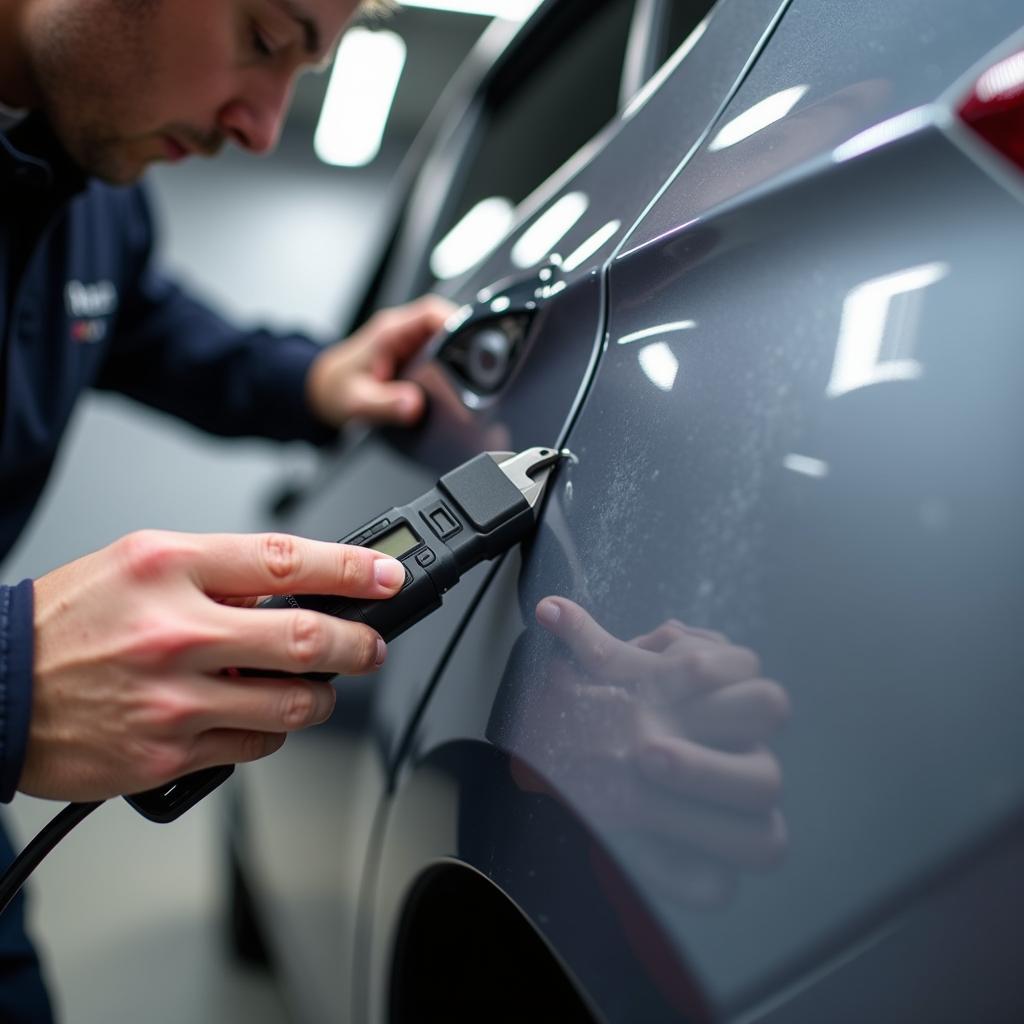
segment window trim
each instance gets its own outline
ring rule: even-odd
[[[619,104],[620,113],[656,70],[656,58],[667,23],[667,10],[663,0],[636,0],[621,85]]]
[[[488,110],[502,102],[502,92],[515,89],[525,73],[550,57],[551,53],[561,46],[582,12],[589,18],[597,13],[594,0],[545,0],[528,20],[514,32],[484,72],[464,77],[453,101],[443,101],[446,115],[424,160],[422,148],[416,147],[420,172],[415,174],[407,201],[397,214],[397,228],[390,249],[383,255],[379,291],[360,305],[360,311],[371,312],[368,308],[409,300],[430,284],[423,280],[424,257],[439,240],[439,226],[443,224],[462,180],[468,172],[469,158],[488,127]],[[642,32],[641,46],[648,46],[646,24],[650,0],[633,0],[636,5],[631,23],[619,93],[618,114],[623,110],[622,101],[629,57],[636,33]],[[486,34],[477,51],[486,44]],[[609,127],[606,123],[594,137]]]

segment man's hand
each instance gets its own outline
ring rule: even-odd
[[[401,367],[420,350],[427,341],[441,329],[456,307],[436,296],[426,296],[409,305],[379,312],[348,339],[326,349],[314,360],[307,379],[307,396],[314,415],[327,425],[338,426],[353,418],[375,423],[413,424],[424,412],[424,394],[415,383],[395,379]]]
[[[52,572],[35,582],[35,675],[27,758],[18,788],[29,795],[70,800],[93,800],[142,791],[206,766],[255,760],[279,749],[287,732],[325,721],[334,709],[335,695],[332,685],[297,679],[224,677],[223,670],[232,667],[354,675],[376,670],[387,656],[384,642],[372,628],[309,611],[238,606],[255,595],[309,592],[382,599],[397,593],[405,577],[400,562],[365,548],[306,540],[286,535],[194,535],[143,530]]]

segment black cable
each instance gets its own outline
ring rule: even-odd
[[[1,915],[37,866],[46,856],[75,826],[100,805],[102,801],[69,804],[45,826],[18,856],[0,879],[0,913]]]

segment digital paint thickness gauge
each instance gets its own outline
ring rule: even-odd
[[[383,512],[338,542],[364,546],[399,559],[405,568],[405,583],[396,596],[382,600],[360,600],[327,595],[281,595],[267,600],[260,607],[310,609],[371,626],[388,642],[441,606],[443,596],[473,566],[501,555],[530,534],[538,519],[541,499],[554,466],[566,453],[550,448],[533,448],[520,452],[485,452],[441,477],[436,486],[412,502]],[[174,820],[228,778],[234,765],[205,769],[125,799],[146,818],[161,823]],[[254,669],[240,669],[239,674],[265,677],[285,674]],[[309,679],[331,679],[331,674],[311,673]]]

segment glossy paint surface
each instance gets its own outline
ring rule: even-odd
[[[581,214],[556,244],[561,256],[584,252],[558,275],[556,286],[540,294],[520,365],[496,402],[468,410],[461,383],[434,358],[447,341],[443,338],[411,374],[427,391],[431,410],[422,430],[383,441],[372,437],[332,467],[327,482],[281,526],[305,535],[334,540],[367,518],[432,486],[437,476],[482,450],[517,450],[537,444],[551,444],[562,435],[603,341],[604,283],[599,271],[623,236],[726,99],[780,7],[778,0],[760,0],[755,4],[722,3],[676,76],[646,103],[652,116],[672,117],[673,138],[652,137],[638,118],[609,126],[601,144],[530,203],[521,224],[491,258],[462,283],[453,297],[478,311],[503,294],[502,285],[534,277],[538,268],[517,265],[512,256],[536,222],[567,196],[584,196]],[[295,736],[273,765],[257,765],[245,774],[248,832],[243,854],[275,924],[272,937],[298,1004],[311,1019],[347,1020],[355,981],[336,965],[352,965],[360,946],[356,910],[366,868],[372,862],[376,806],[384,799],[389,771],[461,620],[476,597],[485,574],[482,566],[445,597],[444,607],[390,646],[388,664],[371,685],[345,680],[335,724],[308,736]],[[588,253],[585,245],[597,232],[604,239]],[[537,265],[551,255],[537,248]],[[311,787],[309,778],[330,780]]]
[[[418,730],[415,750],[435,782],[450,773],[455,795],[464,784],[451,762],[481,760],[464,707],[475,707],[476,736],[505,754],[505,804],[453,836],[449,856],[465,855],[529,911],[610,1020],[632,1020],[639,999],[651,1020],[756,1008],[763,997],[917,907],[1016,817],[1024,792],[1020,740],[1024,701],[1016,676],[1024,648],[1013,624],[1024,611],[1023,558],[1016,527],[1024,514],[1024,490],[1014,469],[1022,455],[1020,316],[1014,296],[1022,209],[1018,198],[964,155],[928,118],[903,138],[847,157],[832,150],[901,107],[933,102],[1021,21],[1004,7],[974,37],[931,41],[945,60],[900,93],[907,71],[898,65],[861,118],[836,123],[830,99],[858,84],[836,80],[836,56],[794,7],[716,131],[795,80],[807,84],[786,114],[713,152],[702,152],[669,191],[610,270],[608,345],[569,444],[579,461],[563,471],[521,578],[519,621],[530,624],[536,600],[551,593],[577,600],[617,641],[648,634],[675,620],[724,634],[759,658],[752,675],[773,677],[791,701],[794,721],[781,739],[768,738],[785,796],[775,799],[773,771],[751,759],[766,794],[744,811],[728,784],[736,761],[705,771],[689,745],[658,774],[648,754],[694,737],[686,700],[671,697],[687,669],[653,661],[624,678],[610,659],[587,665],[534,624],[511,640],[503,678],[490,699],[498,613],[486,601],[462,641]],[[530,797],[561,807],[539,857],[502,858],[502,818],[526,816]],[[558,886],[568,876],[591,875],[594,897],[616,911],[605,925],[569,925],[582,893]],[[620,904],[594,859],[608,854],[638,904]],[[609,987],[602,966],[618,935],[634,965]],[[828,76],[797,66],[796,54],[828,54]],[[659,969],[661,940],[673,949],[675,973]],[[800,113],[803,97],[822,96],[823,112]],[[880,12],[889,57],[900,46]],[[1014,992],[1004,990],[994,1005],[1012,1014]],[[592,848],[569,840],[581,822]],[[942,984],[926,1005],[943,1009]],[[850,38],[850,62],[866,40]]]
[[[593,823],[628,866],[714,995],[727,1004],[756,989],[767,973],[797,960],[1003,824],[1024,797],[1019,724],[1024,713],[1016,666],[1024,650],[1011,624],[1024,609],[1021,550],[1011,542],[1024,510],[1024,489],[1011,469],[1021,456],[1019,322],[1004,302],[1013,293],[1014,261],[1005,258],[1022,225],[1020,208],[939,138],[921,143],[911,163],[930,166],[931,188],[907,193],[895,153],[847,170],[830,182],[715,221],[613,268],[611,342],[593,391],[569,442],[580,461],[567,476],[573,487],[565,529],[585,569],[580,581],[544,571],[557,563],[540,538],[530,590],[574,596],[617,638],[641,635],[672,618],[721,632],[758,654],[763,672],[786,688],[795,721],[780,744],[788,852],[774,865],[767,821],[749,831],[749,867],[761,867],[718,912],[695,916],[673,893],[671,863],[689,846],[705,847],[698,824],[693,839],[673,838],[686,815],[638,848],[598,815]],[[585,735],[535,736],[550,718],[523,702],[523,717],[495,739],[523,758],[581,748]],[[566,796],[579,803],[574,765],[540,761],[549,780],[567,771]],[[694,326],[622,345],[619,341],[655,325],[690,322]],[[826,220],[850,252],[837,266],[820,227]],[[936,222],[932,212],[943,195],[971,212]],[[664,812],[665,790],[650,786],[651,813]],[[981,223],[989,243],[982,255],[968,239]],[[870,214],[893,190],[882,225]],[[522,677],[509,684],[521,701],[530,684]],[[674,726],[687,735],[685,709]]]
[[[252,789],[267,831],[258,855],[286,945],[309,950],[288,965],[320,1019],[343,1019],[353,989],[358,1019],[385,1020],[393,940],[412,886],[438,860],[461,862],[490,879],[523,910],[603,1021],[840,1019],[845,1000],[820,980],[854,968],[879,1020],[900,1005],[871,948],[929,965],[928,934],[954,919],[938,903],[953,883],[993,854],[1024,798],[1021,749],[1024,582],[1021,379],[1019,249],[1024,212],[1016,179],[965,141],[947,116],[950,96],[989,55],[1009,48],[1024,16],[1013,2],[990,4],[966,18],[954,2],[838,5],[796,0],[770,33],[779,6],[723,0],[697,44],[662,87],[541,194],[505,243],[460,285],[455,298],[478,307],[500,293],[486,286],[527,273],[511,257],[529,229],[566,195],[586,195],[586,207],[558,245],[564,257],[612,221],[621,224],[540,302],[517,371],[493,402],[467,406],[461,384],[432,358],[413,371],[431,396],[432,417],[417,436],[362,446],[298,520],[299,531],[329,537],[432,484],[437,474],[480,450],[566,442],[576,457],[557,474],[534,544],[506,560],[485,588],[484,572],[451,593],[444,609],[399,640],[357,728],[295,739]],[[986,977],[992,1010],[1010,1020],[1022,1006],[996,954]],[[938,977],[916,1003],[937,1019],[952,1002]],[[296,799],[296,778],[312,771],[339,784]],[[535,621],[539,601],[562,597],[560,626]],[[747,58],[767,38],[764,51],[745,77]]]
[[[1019,6],[1002,2],[983,5],[966,17],[963,6],[953,0],[906,0],[897,4],[869,0],[855,4],[829,4],[825,15],[820,0],[794,0],[771,42],[771,59],[758,62],[701,150],[688,163],[623,249],[628,251],[733,202],[746,202],[761,189],[774,189],[810,175],[823,173],[846,152],[866,151],[896,140],[931,120],[928,105],[947,107],[961,97],[947,95],[959,83],[965,94],[973,71],[979,75],[1002,54],[1015,50],[1013,39],[1023,26]],[[799,98],[786,114],[728,145],[728,129],[757,108],[783,100],[799,89]],[[918,167],[920,184],[928,186],[929,168]]]

